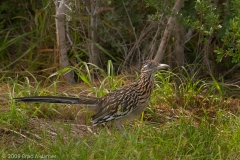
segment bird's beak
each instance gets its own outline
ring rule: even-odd
[[[157,70],[161,70],[170,68],[170,66],[166,64],[159,64],[157,68],[159,69]]]

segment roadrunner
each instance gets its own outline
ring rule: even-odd
[[[93,111],[94,115],[93,115],[91,120],[94,126],[98,124],[104,123],[106,122],[115,120],[116,126],[119,130],[123,130],[123,125],[126,120],[131,120],[135,118],[143,112],[149,103],[150,97],[153,91],[154,87],[154,75],[157,70],[166,69],[170,67],[165,64],[160,64],[152,60],[147,60],[143,65],[141,70],[140,79],[138,82],[125,86],[119,89],[114,90],[114,91],[107,94],[103,97],[99,98],[93,97],[81,97],[77,98],[67,97],[43,96],[25,97],[15,98],[15,101],[28,102],[39,102],[56,103],[75,104],[79,104],[86,105],[89,109]]]

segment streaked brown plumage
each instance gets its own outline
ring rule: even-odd
[[[93,125],[104,123],[109,121],[116,120],[116,125],[118,129],[123,130],[123,124],[126,120],[130,120],[141,114],[149,104],[150,97],[153,91],[154,87],[154,76],[156,71],[162,69],[166,69],[170,67],[165,64],[159,64],[152,60],[147,60],[144,64],[141,70],[140,80],[137,82],[123,87],[107,94],[103,98],[89,97],[82,97],[78,98],[66,97],[42,96],[30,97],[25,97],[15,98],[16,101],[29,102],[39,102],[56,103],[79,104],[86,105],[95,113],[92,117],[92,121]]]

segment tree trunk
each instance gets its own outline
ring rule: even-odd
[[[98,5],[97,0],[91,0],[90,3],[91,3],[90,5],[91,9],[90,14],[90,37],[91,41],[90,46],[90,53],[89,62],[94,64],[98,66],[100,65],[100,59],[99,50],[97,46],[97,37],[96,33],[97,27],[97,15]]]
[[[185,57],[184,52],[185,36],[185,30],[183,26],[181,25],[176,21],[175,22],[175,34],[176,32],[175,39],[175,50],[174,52],[175,56],[174,56],[176,59],[176,65],[178,66],[182,66],[184,65],[184,61]]]
[[[166,49],[167,43],[171,32],[174,26],[175,18],[176,17],[171,16],[169,19],[164,32],[162,39],[160,44],[156,55],[154,59],[155,61],[159,62],[161,61],[163,56]],[[178,12],[179,12],[183,5],[185,0],[176,0],[175,4],[173,8],[173,11],[172,11],[175,16]]]
[[[60,63],[60,67],[62,68],[69,67],[70,65],[68,58],[67,51],[66,39],[65,24],[65,16],[67,8],[66,6],[69,4],[69,0],[61,0],[59,6],[58,5],[58,1],[56,1],[56,16],[55,20],[56,24],[56,28],[57,46],[60,56],[60,60],[59,58]],[[72,71],[70,71],[65,74],[64,75],[64,79],[68,82],[72,84],[75,84],[76,82],[74,79],[74,75]]]

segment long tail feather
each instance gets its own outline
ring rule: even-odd
[[[15,101],[20,102],[41,102],[52,103],[56,103],[73,104],[80,104],[92,106],[96,106],[99,100],[99,98],[93,97],[80,97],[82,98],[66,97],[50,96],[34,96],[32,97],[24,97],[14,98]]]

